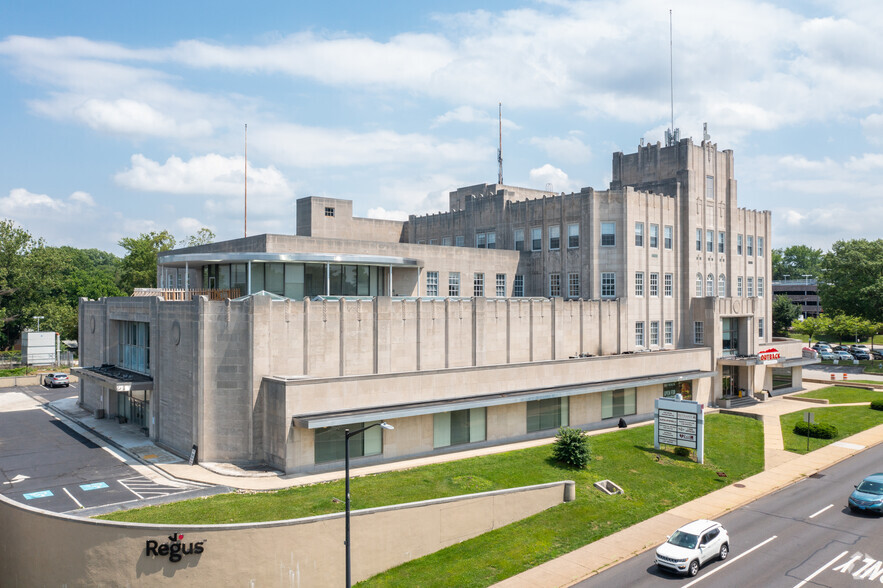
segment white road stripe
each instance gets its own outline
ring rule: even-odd
[[[809,515],[809,519],[811,519],[822,513],[835,505],[831,504],[830,504],[829,505],[823,508],[810,516]]]
[[[685,585],[683,588],[687,588],[710,576],[752,552],[777,538],[777,536],[772,536],[766,540],[724,563],[724,564],[717,567],[701,577]]]
[[[84,508],[84,507],[67,489],[67,488],[62,487],[63,491],[77,504],[79,508]]]
[[[142,500],[145,498],[130,488],[125,484],[123,480],[117,480],[122,486],[131,492],[140,499]]]
[[[101,448],[123,463],[127,463],[127,459],[119,454],[118,453],[107,446],[101,446]]]
[[[838,560],[848,553],[848,551],[843,551],[843,552],[820,568],[801,582],[797,584],[794,588],[800,588],[810,581],[816,576],[820,573],[825,570],[832,565]]]

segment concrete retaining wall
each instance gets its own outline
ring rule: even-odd
[[[42,374],[33,374],[35,375],[20,376],[0,377],[0,388],[8,388],[22,386],[34,386],[42,384]],[[74,375],[70,375],[69,378],[71,383],[78,383],[78,378]]]
[[[85,519],[37,509],[11,501],[0,494],[0,582],[5,586],[212,586],[278,586],[299,587],[344,585],[344,513],[277,522],[210,526],[137,524]],[[400,564],[524,518],[574,498],[575,484],[571,480],[546,484],[352,512],[352,578],[355,583]],[[173,535],[188,553],[175,562],[161,548]],[[148,546],[155,547],[157,554],[147,553]]]

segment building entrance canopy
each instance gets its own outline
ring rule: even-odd
[[[101,387],[120,392],[127,392],[153,389],[153,379],[148,376],[112,365],[105,364],[98,367],[85,367],[75,368],[71,370],[80,377],[96,383]]]

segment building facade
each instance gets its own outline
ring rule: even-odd
[[[801,342],[771,338],[770,212],[738,209],[732,152],[686,139],[671,147],[641,146],[636,154],[614,154],[610,189],[556,194],[496,184],[465,187],[450,194],[450,211],[400,222],[353,218],[351,201],[310,197],[297,201],[297,236],[263,235],[160,253],[157,272],[160,288],[132,297],[80,302],[81,404],[137,422],[158,443],[184,456],[196,445],[203,461],[265,462],[288,473],[340,468],[344,431],[383,419],[396,426],[392,432],[374,428],[352,441],[351,452],[365,462],[397,459],[550,435],[563,424],[590,429],[651,416],[655,398],[680,394],[711,406],[764,390],[799,390],[804,359]]]
[[[790,301],[800,307],[800,318],[817,317],[821,314],[822,310],[818,293],[818,282],[815,278],[807,277],[799,280],[779,280],[772,282],[773,292],[773,296],[783,295],[789,298]]]

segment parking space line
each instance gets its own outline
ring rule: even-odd
[[[816,576],[820,573],[825,570],[832,565],[841,558],[848,553],[848,551],[844,551],[833,559],[817,570],[812,574],[796,585],[794,588],[800,588],[806,584],[810,581]]]
[[[687,588],[710,576],[752,552],[777,538],[777,536],[773,536],[731,559],[700,577],[685,585],[683,588]]]
[[[66,489],[68,488],[63,487],[62,490],[77,504],[79,508],[84,508],[84,506]]]
[[[106,446],[101,446],[101,448],[123,463],[127,463],[127,459],[119,454],[117,452]]]
[[[831,504],[830,504],[829,505],[823,508],[810,516],[809,515],[809,519],[811,519],[822,513],[835,505]]]
[[[123,480],[117,480],[122,486],[134,494],[138,499],[143,500],[145,498],[133,490],[128,485],[127,486]]]

